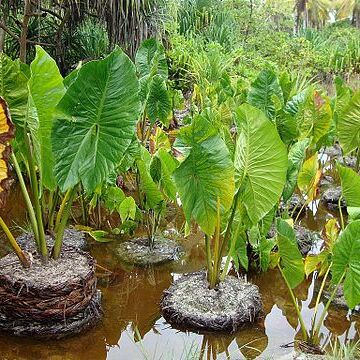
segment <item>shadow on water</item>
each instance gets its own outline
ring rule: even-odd
[[[292,305],[290,296],[279,273],[274,270],[252,276],[251,280],[259,286],[262,296],[264,308],[264,316],[257,324],[232,335],[198,334],[174,329],[162,318],[159,308],[162,292],[182,273],[200,270],[205,264],[201,233],[195,232],[182,243],[189,255],[184,259],[175,264],[152,268],[138,268],[121,265],[117,259],[116,250],[116,242],[105,244],[91,243],[90,250],[97,260],[99,264],[112,272],[111,276],[100,275],[99,284],[103,297],[104,319],[98,326],[85,334],[58,341],[40,341],[32,339],[21,339],[0,334],[0,359],[14,360],[63,359],[71,360],[134,359],[234,359],[277,358],[292,352],[292,347],[282,347],[300,336],[297,318]],[[356,318],[350,319],[346,311],[331,308],[322,329],[324,339],[331,334],[338,336],[342,340],[355,338],[360,325]],[[2,214],[9,225],[26,225],[25,209],[18,190],[15,186],[9,195],[6,208]],[[308,279],[296,289],[296,293],[301,302],[302,313],[306,323],[310,324],[314,302],[313,298],[314,286],[312,279]],[[301,223],[312,230],[321,230],[328,218],[337,216],[337,212],[330,212],[320,204],[316,210],[307,212]],[[1,238],[0,255],[6,254],[5,239]]]

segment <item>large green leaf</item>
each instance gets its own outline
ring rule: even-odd
[[[52,136],[52,143],[56,161],[55,174],[62,192],[82,181],[86,190],[90,192],[112,172],[115,166],[121,159],[133,137],[139,112],[139,100],[138,95],[139,87],[134,65],[121,49],[118,48],[103,60],[89,62],[80,69],[77,78],[69,87],[65,95],[58,106],[57,120],[54,125]]]
[[[153,38],[143,41],[136,54],[135,61],[138,73],[142,77],[149,75],[159,74],[163,80],[166,80],[168,76],[168,68],[166,59],[165,52],[163,45]]]
[[[348,105],[343,108],[341,114],[337,120],[338,132],[339,140],[345,154],[346,154],[354,150],[360,146],[360,89],[353,96]]]
[[[286,202],[292,195],[294,191],[297,184],[297,181],[300,169],[306,156],[306,149],[309,144],[309,139],[303,139],[305,140],[299,141],[292,146],[289,151],[288,156],[288,167],[287,171],[286,182],[283,193],[283,200]]]
[[[282,109],[276,113],[276,116],[275,121],[277,129],[282,140],[285,144],[290,144],[298,137],[299,133],[298,125],[296,117]]]
[[[360,207],[360,176],[353,170],[347,167],[337,164],[337,169],[339,173],[341,181],[342,192],[348,206],[353,207]]]
[[[238,228],[233,234],[232,232],[232,237],[231,242],[235,242],[234,246],[230,247],[229,251],[230,249],[229,255],[231,255],[234,262],[235,268],[239,269],[241,265],[246,271],[248,270],[249,262],[247,251],[248,243],[247,239],[246,234],[243,228]]]
[[[147,97],[146,102],[146,107],[147,113],[151,123],[155,123],[159,119],[164,125],[168,125],[167,119],[169,114],[171,110],[171,102],[165,81],[161,77],[160,75],[155,75],[151,80]]]
[[[122,202],[119,207],[119,212],[122,223],[128,220],[135,220],[136,213],[136,209],[137,209],[135,201],[133,197],[130,196],[125,198]]]
[[[335,284],[339,282],[345,272],[344,290],[344,294],[346,302],[350,309],[353,309],[356,305],[360,304],[360,219],[347,225],[346,229],[341,233],[333,248],[333,263],[331,268],[332,272],[332,282]]]
[[[238,108],[236,114],[239,127],[239,135],[236,146],[235,161],[235,166],[241,191],[241,201],[247,210],[248,216],[253,224],[255,224],[268,213],[279,199],[283,190],[285,182],[288,162],[286,149],[279,136],[274,125],[266,117],[263,112],[246,103]]]
[[[28,98],[27,77],[22,73],[19,60],[13,61],[3,53],[0,53],[0,94],[6,101],[9,107],[13,121],[16,126],[23,126],[25,121]]]
[[[162,203],[164,199],[162,194],[157,185],[153,179],[150,172],[150,164],[151,156],[145,148],[141,148],[141,155],[136,161],[137,169],[139,174],[140,180],[140,190],[144,193],[145,204],[144,204],[147,209],[154,209],[158,207]]]
[[[280,259],[280,264],[283,273],[291,288],[297,287],[304,279],[305,275],[303,259],[298,246],[295,233],[293,228],[285,221],[281,219],[277,219],[277,243],[279,251]]]
[[[334,101],[334,115],[336,123],[337,123],[338,119],[341,119],[343,112],[346,108],[350,101],[352,96],[352,93],[351,88],[346,85],[344,80],[340,77],[336,77],[334,82],[335,82],[336,93],[336,97]]]
[[[341,181],[342,193],[346,201],[347,209],[348,214],[351,219],[358,218],[360,211],[360,176],[356,172],[349,168],[337,164],[337,169],[339,173]]]
[[[172,176],[178,165],[177,161],[169,152],[162,148],[161,148],[155,153],[155,158],[159,160],[160,166],[160,176],[158,180],[161,188],[167,197],[172,200],[176,200],[176,193],[177,191],[175,183]]]
[[[310,138],[312,143],[315,144],[325,135],[329,132],[332,121],[332,112],[329,99],[323,97],[311,87],[306,91],[305,101],[299,105],[299,109],[296,116],[301,135],[300,139]]]
[[[234,194],[234,171],[229,152],[226,145],[219,135],[215,134],[209,129],[207,121],[201,116],[198,116],[193,119],[193,123],[181,131],[179,135],[181,142],[190,149],[186,158],[174,172],[174,177],[187,221],[190,222],[192,217],[206,234],[211,235],[214,233],[216,220],[217,208],[217,199],[220,199],[221,211],[223,215],[231,206]]]
[[[36,130],[31,133],[34,135],[33,142],[38,144],[39,154],[38,164],[42,183],[48,189],[54,190],[56,186],[56,181],[53,173],[54,167],[54,160],[51,143],[51,131],[53,123],[55,108],[65,93],[65,89],[63,83],[63,79],[55,62],[40,46],[36,46],[36,55],[30,66],[31,74],[28,84],[30,100],[28,106],[36,109],[29,112],[36,112],[36,124],[28,124],[34,126]]]
[[[261,71],[257,78],[251,86],[248,96],[248,102],[252,105],[264,111],[267,116],[271,119],[275,118],[276,109],[274,99],[276,96],[280,102],[283,103],[283,94],[277,77],[275,73],[270,70],[266,69]]]

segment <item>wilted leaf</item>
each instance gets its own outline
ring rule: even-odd
[[[10,116],[9,110],[7,104],[4,99],[0,96],[0,206],[2,199],[1,193],[5,190],[7,190],[9,185],[9,171],[8,160],[11,150],[10,145],[7,143],[14,138],[15,133],[15,129]]]

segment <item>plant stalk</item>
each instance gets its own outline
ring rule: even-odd
[[[318,293],[314,309],[314,315],[312,319],[312,324],[310,334],[310,339],[313,339],[314,337],[314,330],[316,318],[317,316],[318,308],[321,298],[325,285],[327,278],[330,272],[331,265],[330,265],[327,270],[325,274],[321,283],[321,286]]]
[[[220,281],[223,281],[225,278],[227,274],[227,272],[231,259],[232,256],[231,255],[234,251],[236,243],[236,241],[239,235],[240,230],[242,225],[240,221],[235,231],[234,235],[231,240],[231,243],[224,268],[221,274]]]
[[[82,213],[83,224],[87,226],[88,224],[88,214],[86,208],[86,204],[85,200],[83,187],[80,184],[79,194],[80,192],[80,198]]]
[[[338,202],[338,206],[339,210],[340,218],[341,229],[344,230],[345,226],[344,225],[344,220],[342,211],[341,202],[343,197],[342,194],[339,198]]]
[[[212,277],[212,264],[211,247],[210,240],[208,236],[208,235],[205,234],[205,241],[206,255],[208,279],[209,284],[210,284]]]
[[[52,197],[51,205],[49,210],[48,221],[48,228],[51,230],[55,229],[54,228],[54,224],[55,212],[59,198],[59,189],[58,187]]]
[[[56,233],[54,247],[52,252],[52,256],[55,260],[59,258],[60,257],[63,240],[63,237],[66,225],[70,215],[72,204],[74,200],[76,193],[76,192],[75,188],[74,188],[70,190],[70,194],[68,198],[68,200],[65,206],[63,211],[61,220],[56,230]]]
[[[303,339],[304,341],[308,341],[308,335],[305,324],[300,311],[295,295],[292,289],[283,272],[279,264],[277,265],[288,289],[292,299],[294,306],[300,322]]]
[[[3,220],[1,216],[0,217],[0,225],[3,230],[5,233],[8,239],[10,244],[15,252],[15,253],[19,259],[20,262],[24,268],[28,268],[30,267],[30,263],[28,259],[23,251],[20,247],[6,224]]]
[[[220,199],[218,196],[217,201],[217,219],[215,236],[214,241],[214,263],[212,275],[212,280],[210,284],[210,288],[213,288],[218,284],[219,280],[219,271],[221,262],[220,245],[220,226],[221,228],[220,219]]]
[[[30,134],[27,134],[26,138],[26,142],[29,154],[28,159],[29,171],[31,187],[32,191],[36,217],[37,221],[38,229],[40,250],[42,257],[46,260],[48,257],[48,251],[45,236],[43,221],[43,214],[40,202],[39,190],[38,185],[38,181],[34,159],[34,155],[31,141]]]
[[[25,202],[28,212],[34,236],[35,242],[37,246],[38,250],[40,250],[39,234],[37,220],[35,215],[34,208],[32,203],[28,192],[26,186],[20,167],[16,158],[15,154],[13,152],[11,153],[11,157],[19,182],[20,186]]]
[[[325,306],[325,307],[318,322],[314,332],[313,338],[315,338],[319,335],[318,334],[320,331],[321,326],[324,320],[327,313],[329,307],[335,296],[338,289],[344,278],[346,274],[346,271],[344,271],[339,281],[335,287],[335,288],[331,294],[331,295]]]
[[[234,197],[234,199],[233,203],[229,220],[227,226],[223,241],[221,246],[220,253],[221,254],[223,254],[225,250],[225,246],[226,246],[229,240],[231,233],[231,229],[235,216],[237,208],[239,198],[240,194],[240,190],[238,190]],[[218,268],[220,265],[221,264],[217,264]]]
[[[59,226],[64,212],[65,207],[70,197],[72,190],[73,189],[69,189],[65,194],[65,195],[62,201],[58,212],[56,216],[55,228],[55,232],[57,232]]]

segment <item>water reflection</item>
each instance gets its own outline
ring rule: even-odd
[[[278,271],[273,270],[263,274],[251,274],[250,279],[259,286],[262,296],[264,308],[263,318],[255,325],[232,335],[198,334],[191,332],[180,331],[169,326],[161,316],[159,305],[163,290],[169,287],[173,280],[185,272],[197,271],[205,265],[202,233],[195,231],[189,238],[182,241],[188,256],[175,264],[152,268],[137,268],[119,264],[116,253],[116,243],[91,245],[91,252],[101,266],[112,272],[102,272],[98,282],[103,295],[104,319],[96,328],[85,334],[60,341],[39,341],[31,339],[20,339],[2,334],[0,340],[1,358],[11,360],[65,359],[69,360],[156,359],[184,359],[192,354],[194,359],[252,359],[270,357],[276,358],[291,352],[292,348],[280,347],[299,338],[299,323],[285,284]],[[331,308],[321,330],[324,341],[332,334],[340,337],[342,341],[356,337],[360,322],[356,315],[350,318],[346,311]],[[310,325],[313,312],[315,287],[310,278],[296,289],[296,294],[301,303],[301,310],[307,325]],[[26,224],[25,209],[20,194],[16,189],[10,193],[7,209],[2,214],[6,221],[21,225]],[[309,211],[300,224],[313,230],[320,231],[329,217],[337,217],[337,212],[331,212],[320,203],[315,212]],[[173,214],[169,218],[168,227],[175,228],[181,226],[181,221]],[[0,255],[6,253],[6,247],[2,245],[0,249]]]

